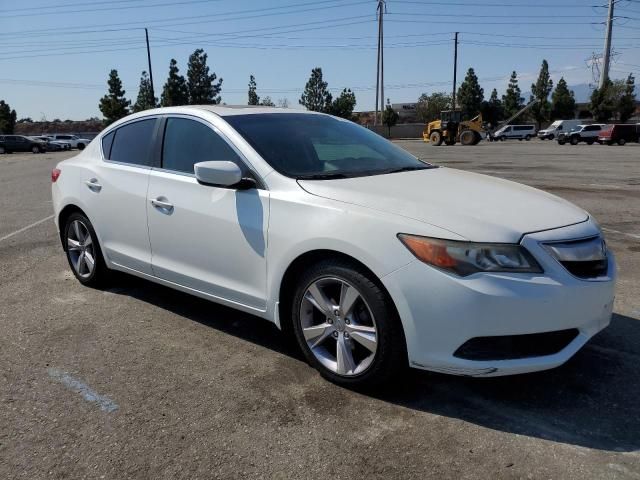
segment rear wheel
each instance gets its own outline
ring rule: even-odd
[[[621,146],[625,145],[626,141],[624,138],[620,138],[619,140],[618,138],[617,144]]]
[[[85,146],[85,144],[83,143],[79,143],[78,142],[77,147],[80,150],[84,150]]]
[[[576,146],[579,142],[579,138],[576,136],[572,136],[570,139],[571,146],[572,145]]]
[[[547,138],[550,140],[552,140],[556,137],[552,134],[549,134]]]
[[[34,154],[40,153],[41,150],[40,149],[38,146],[33,146],[31,150]]]
[[[567,142],[563,139],[559,138],[557,141],[559,145],[563,145]]]
[[[588,140],[585,142],[589,145],[593,145],[594,141],[595,140]]]
[[[432,131],[429,138],[430,139],[430,143],[435,146],[439,146],[441,145],[443,141],[441,132],[436,130],[437,131]]]
[[[0,154],[2,154],[6,153],[5,148],[1,146],[0,147]]]
[[[76,278],[84,285],[93,287],[97,287],[105,283],[109,275],[109,271],[104,261],[95,231],[87,217],[80,213],[72,213],[65,223],[63,240],[69,264]]]
[[[347,386],[372,386],[387,382],[407,366],[406,344],[401,326],[390,299],[370,274],[348,261],[334,259],[318,263],[309,268],[300,278],[294,295],[291,309],[295,336],[309,363],[320,372],[322,376],[335,383]]]
[[[525,137],[525,139],[526,141],[530,141],[531,139],[531,135],[527,134]]]

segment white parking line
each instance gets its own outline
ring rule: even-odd
[[[640,239],[640,235],[636,234],[628,233],[604,227],[601,229],[606,232],[622,235],[631,237],[636,239]]]
[[[99,394],[92,389],[87,385],[81,381],[73,377],[67,373],[53,368],[49,368],[48,373],[51,378],[61,383],[70,389],[81,394],[85,400],[97,404],[101,410],[108,412],[113,412],[119,409],[117,404],[107,397]]]
[[[0,237],[0,242],[1,242],[21,233],[29,229],[39,225],[54,218],[55,215],[51,215],[31,224],[2,237]]]

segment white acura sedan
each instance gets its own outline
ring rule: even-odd
[[[293,333],[308,360],[325,377],[340,384],[361,385],[381,383],[406,366],[462,375],[493,376],[543,370],[562,364],[611,321],[616,266],[597,223],[585,211],[553,195],[501,179],[426,164],[376,134],[349,121],[322,114],[267,108],[191,107],[155,109],[128,116],[110,126],[80,154],[57,165],[52,174],[55,216],[64,250],[75,276],[83,285],[98,286],[116,269],[262,317]]]

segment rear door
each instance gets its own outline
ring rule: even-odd
[[[82,184],[83,200],[87,205],[91,220],[100,238],[104,252],[110,261],[120,266],[151,275],[151,255],[147,223],[147,192],[150,168],[155,164],[156,154],[154,144],[158,122],[158,117],[149,117],[124,124],[102,138],[103,160],[96,162],[88,162],[83,172]]]
[[[203,161],[222,160],[231,161],[239,165],[245,177],[259,178],[250,169],[246,161],[214,126],[194,117],[173,116],[166,119],[162,152],[162,168],[151,170],[147,203],[149,232],[152,249],[152,263],[154,274],[162,279],[209,294],[215,297],[263,311],[266,307],[266,237],[269,213],[269,192],[262,188],[240,190],[199,184],[194,175],[194,164]]]

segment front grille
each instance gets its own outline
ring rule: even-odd
[[[597,236],[584,239],[561,242],[553,242],[543,244],[544,248],[562,265],[574,276],[583,279],[593,279],[607,275],[608,265],[606,246],[601,236]]]
[[[511,360],[551,355],[559,352],[575,339],[579,333],[577,329],[568,329],[558,331],[530,334],[484,337],[476,337],[467,341],[455,351],[454,356],[460,358],[468,360],[481,361]]]
[[[585,279],[595,278],[607,275],[608,263],[606,259],[602,260],[586,261],[561,261],[560,263],[573,275],[580,278]]]

